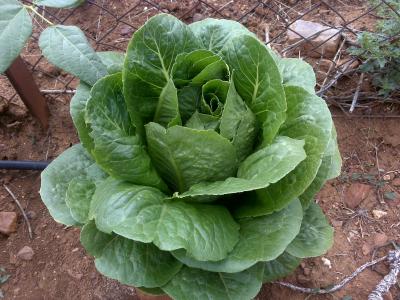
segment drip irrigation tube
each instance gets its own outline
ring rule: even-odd
[[[50,162],[48,161],[32,161],[26,160],[22,161],[14,160],[0,160],[0,169],[15,170],[43,170],[47,167]]]

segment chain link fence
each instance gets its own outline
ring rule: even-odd
[[[384,8],[391,10],[396,16],[400,15],[392,3],[399,0],[278,0],[179,0],[168,0],[164,1],[152,0],[120,0],[116,1],[96,0],[89,0],[80,7],[68,10],[40,8],[38,12],[54,24],[75,25],[81,28],[97,51],[124,51],[133,33],[150,17],[161,12],[171,13],[188,24],[209,17],[231,19],[241,23],[257,34],[262,41],[285,57],[301,57],[313,66],[317,76],[317,93],[331,104],[335,105],[346,111],[356,108],[367,108],[369,104],[382,102],[397,103],[396,97],[379,98],[368,77],[361,74],[358,70],[360,63],[359,59],[349,54],[349,47],[357,47],[357,36],[364,31],[374,32],[379,21],[385,18],[380,12]],[[77,79],[48,63],[41,54],[37,42],[41,31],[48,25],[39,18],[34,16],[34,32],[30,41],[22,53],[22,57],[30,68],[41,91],[47,98],[67,103],[77,84]],[[9,102],[18,102],[18,96],[5,76],[0,76],[0,97]],[[399,39],[398,35],[388,37],[388,42]],[[24,3],[31,4],[28,0]]]

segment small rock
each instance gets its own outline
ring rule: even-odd
[[[359,183],[355,183],[348,187],[348,188],[345,195],[345,201],[346,203],[349,208],[354,209],[368,196],[371,190],[371,186],[364,184]]]
[[[383,176],[383,180],[388,181],[392,180],[391,179],[391,178],[390,174],[387,174]]]
[[[9,235],[14,232],[16,231],[17,219],[17,214],[14,212],[0,212],[0,233],[7,235]]]
[[[120,30],[121,35],[126,36],[131,35],[133,31],[132,27],[131,27],[128,25],[123,25],[121,28],[121,32]]]
[[[328,259],[324,257],[321,258],[321,259],[324,265],[328,267],[330,269],[332,268],[331,261]]]
[[[28,211],[26,214],[28,218],[32,220],[36,219],[37,214],[35,213],[37,212],[32,211]]]
[[[375,247],[381,247],[385,245],[388,241],[388,238],[386,234],[382,233],[377,233],[373,235],[373,242]]]
[[[201,21],[201,20],[205,19],[205,16],[199,13],[195,13],[193,16],[193,22]]]
[[[395,178],[392,182],[393,185],[397,187],[399,187],[400,185],[400,178]]]
[[[32,248],[28,246],[24,246],[17,254],[17,257],[23,260],[32,260],[33,256],[34,256],[34,252]]]
[[[315,57],[320,58],[322,53],[324,58],[332,58],[337,51],[341,38],[339,30],[313,22],[301,20],[297,20],[291,26],[287,33],[288,39],[288,43],[292,44],[296,43],[305,38],[309,38],[309,41],[305,41],[299,44],[299,46],[295,49],[299,49],[310,57]],[[318,47],[314,50],[311,50],[316,47]],[[318,45],[323,44],[320,46]]]
[[[309,276],[311,273],[311,269],[306,267],[307,268],[303,268],[303,272],[305,276]]]
[[[369,255],[371,253],[372,249],[370,245],[366,243],[364,243],[362,247],[362,252],[364,256]]]
[[[373,215],[375,219],[379,219],[382,218],[382,217],[387,215],[387,212],[380,210],[374,210],[372,211],[372,215]]]

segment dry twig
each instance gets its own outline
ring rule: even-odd
[[[3,186],[8,193],[12,198],[17,205],[22,214],[25,221],[27,225],[29,236],[31,240],[33,238],[31,225],[27,216],[21,204],[17,198],[16,197],[14,193],[4,184],[3,185]]]
[[[354,111],[359,95],[362,83],[364,79],[364,73],[361,73],[356,90],[354,94],[354,95],[349,112],[352,113]]]
[[[383,257],[376,259],[365,264],[356,269],[352,274],[344,279],[339,283],[327,289],[313,288],[306,288],[294,285],[290,283],[282,282],[273,282],[283,286],[284,286],[296,291],[297,291],[310,294],[326,294],[335,292],[342,288],[359,274],[367,268],[376,264],[388,258],[388,256],[383,256]],[[400,252],[399,250],[395,250],[399,252]]]

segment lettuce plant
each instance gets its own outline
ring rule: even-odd
[[[281,58],[263,44],[243,26],[233,21],[208,19],[188,25],[169,15],[161,14],[152,18],[132,36],[125,56],[115,53],[94,53],[77,28],[61,26],[49,28],[42,34],[40,45],[48,59],[80,77],[81,83],[71,103],[71,114],[81,141],[64,152],[42,173],[41,196],[55,220],[63,224],[82,227],[81,243],[94,258],[97,269],[105,275],[153,294],[165,293],[175,299],[251,299],[258,293],[263,282],[275,280],[292,272],[303,258],[322,255],[331,246],[333,231],[313,197],[327,180],[339,174],[341,165],[332,118],[325,102],[314,94],[315,76],[311,67],[299,59]],[[66,37],[70,31],[74,47],[66,54],[67,43],[61,48],[60,31]],[[76,57],[68,61],[72,52]]]

